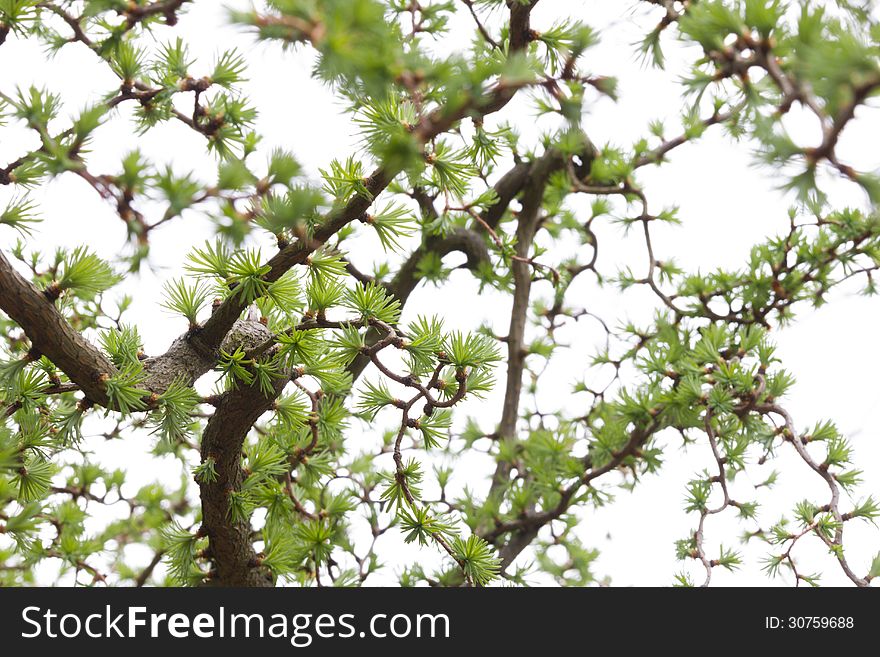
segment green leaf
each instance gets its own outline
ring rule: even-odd
[[[151,414],[150,424],[155,427],[154,432],[159,434],[163,440],[174,443],[184,440],[192,434],[193,416],[196,407],[201,401],[200,395],[183,379],[176,379],[158,399],[158,410]]]
[[[369,214],[365,215],[364,222],[374,229],[385,251],[399,251],[401,247],[399,240],[412,234],[416,226],[415,219],[410,211],[402,206],[390,203],[374,215]]]
[[[371,421],[375,420],[376,415],[386,406],[395,406],[398,400],[388,389],[383,382],[374,383],[367,381],[361,394],[357,407],[361,413],[365,414]]]
[[[198,276],[211,276],[226,280],[229,275],[229,264],[232,254],[226,245],[219,239],[212,244],[208,243],[204,248],[194,250],[188,257],[188,261],[185,267],[188,272]]]
[[[177,522],[173,522],[164,529],[161,536],[165,555],[164,559],[168,565],[169,573],[175,582],[182,585],[192,584],[194,579],[200,579],[202,575],[197,566],[196,557],[198,537],[182,527]]]
[[[218,58],[215,64],[213,72],[210,77],[212,83],[228,88],[244,80],[242,75],[246,67],[245,61],[242,55],[233,49],[225,52]]]
[[[237,388],[239,382],[249,385],[253,382],[254,376],[247,366],[251,365],[252,361],[247,358],[245,353],[240,346],[234,352],[230,353],[220,349],[220,358],[217,364],[217,369],[226,375],[232,387]]]
[[[465,334],[457,330],[449,334],[444,344],[444,351],[448,360],[458,368],[477,367],[483,367],[488,366],[500,360],[501,356],[494,340],[486,336],[478,334]]]
[[[398,512],[398,517],[400,521],[401,531],[405,533],[404,542],[409,543],[416,541],[423,546],[428,545],[432,537],[436,535],[447,537],[453,535],[455,531],[454,527],[431,516],[427,508],[416,508],[411,511],[401,508]]]
[[[138,364],[130,364],[111,377],[107,378],[104,382],[104,387],[111,405],[123,415],[127,415],[135,411],[144,410],[147,405],[144,398],[149,397],[150,392],[140,387],[146,377],[142,367]]]
[[[12,476],[12,483],[18,487],[18,499],[25,503],[43,499],[47,493],[53,476],[57,470],[54,464],[37,456],[33,456],[25,460]]]
[[[140,368],[140,361],[142,341],[136,327],[121,325],[119,329],[113,328],[101,333],[101,345],[109,355],[116,368],[122,369],[129,367]]]
[[[381,478],[386,486],[381,494],[381,498],[399,509],[405,506],[411,506],[406,495],[406,489],[417,500],[421,494],[419,486],[423,478],[421,467],[417,461],[410,459],[402,468],[398,477],[398,473],[382,473]]]
[[[208,457],[201,463],[192,470],[194,479],[199,483],[208,484],[216,482],[218,477],[216,469],[216,463],[213,457]]]
[[[452,424],[452,412],[448,409],[435,410],[430,416],[424,416],[417,421],[418,425],[417,429],[421,432],[425,449],[433,449],[439,447],[442,441],[448,438],[450,428]]]

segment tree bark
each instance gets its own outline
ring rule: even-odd
[[[117,370],[111,361],[96,347],[70,325],[50,299],[16,271],[4,255],[0,252],[0,308],[23,329],[35,349],[45,356],[79,386],[89,401],[106,406],[109,402],[101,378],[112,376]]]
[[[217,476],[215,481],[199,483],[203,517],[202,531],[209,539],[209,555],[215,566],[216,573],[209,583],[213,585],[259,587],[274,586],[274,581],[268,570],[260,565],[253,547],[252,530],[249,519],[234,520],[230,513],[230,493],[241,490],[245,477],[242,467],[242,448],[248,432],[261,415],[270,410],[288,381],[287,377],[276,381],[273,394],[267,397],[256,383],[222,394],[215,412],[206,425],[201,442],[201,456],[203,462],[209,458],[214,460]]]

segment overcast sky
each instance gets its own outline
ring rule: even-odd
[[[659,258],[674,256],[686,270],[741,266],[753,244],[786,228],[790,200],[776,190],[781,181],[764,169],[756,168],[748,144],[735,144],[718,131],[675,151],[666,167],[644,169],[640,174],[654,211],[678,204],[684,225],[656,233],[656,248]],[[852,439],[865,482],[856,498],[880,493],[880,438],[878,434],[878,300],[859,297],[857,287],[840,287],[822,309],[801,308],[795,326],[775,332],[783,364],[798,380],[786,402],[800,428],[830,418]],[[260,111],[258,129],[264,136],[264,153],[276,144],[292,150],[316,180],[318,169],[357,151],[357,134],[328,89],[310,79],[311,53],[305,49],[283,53],[277,45],[255,44],[251,36],[226,25],[222,2],[196,2],[174,31],[185,36],[200,61],[192,70],[207,73],[217,51],[234,45],[248,56],[250,81],[244,87]],[[584,125],[593,142],[628,144],[646,134],[650,120],[664,119],[669,135],[679,132],[682,98],[676,80],[693,54],[667,40],[668,73],[644,67],[631,46],[657,22],[658,14],[619,0],[543,0],[534,14],[533,26],[540,31],[565,14],[579,16],[602,32],[602,44],[588,53],[584,67],[592,73],[619,76],[620,101],[590,100]],[[579,532],[585,543],[602,551],[595,572],[616,585],[667,585],[683,566],[674,557],[674,541],[692,532],[698,518],[683,512],[684,485],[693,474],[714,465],[705,442],[680,451],[677,438],[669,435],[665,466],[630,493],[620,491],[613,505],[584,512]],[[117,86],[116,78],[85,48],[74,44],[49,61],[37,44],[11,39],[0,50],[0,90],[12,95],[17,85],[37,84],[62,94],[71,113]],[[148,354],[160,354],[185,327],[179,320],[156,311],[162,283],[178,273],[185,254],[212,234],[212,223],[193,211],[153,234],[151,267],[123,285],[137,296],[128,321],[138,324]],[[44,250],[85,242],[111,260],[125,241],[124,227],[112,209],[79,179],[68,174],[36,191],[45,220],[33,245]],[[215,167],[201,137],[180,125],[163,125],[142,138],[135,135],[127,112],[100,129],[88,160],[91,171],[118,172],[121,156],[137,146],[152,160],[191,170],[210,183]],[[421,286],[411,298],[404,317],[441,313],[450,327],[473,329],[485,321],[505,334],[510,302],[499,294],[481,293],[467,272],[456,272],[443,288]],[[544,373],[537,400],[542,410],[583,407],[587,399],[570,395],[573,382],[602,374],[585,372],[588,356],[602,346],[602,334],[586,319],[558,334],[570,347]],[[774,468],[782,471],[778,488],[757,498],[762,503],[761,522],[766,528],[803,498],[825,501],[826,488],[805,465],[782,448],[780,459],[767,466],[752,465],[734,487],[733,497],[755,498],[752,488]],[[648,321],[658,304],[640,289],[625,293],[587,281],[573,289],[572,304],[587,307],[613,326],[626,319]],[[180,466],[170,459],[154,459],[150,468],[140,465],[152,438],[141,436],[122,441],[93,440],[94,458],[115,466],[139,465],[130,473],[130,490],[153,480],[179,482]],[[877,170],[880,150],[877,110],[864,108],[842,137],[838,152],[842,160],[864,170]],[[639,272],[646,261],[643,242],[607,222],[597,229],[602,251],[598,266],[608,276],[629,263]],[[864,573],[880,546],[880,533],[873,525],[847,523],[848,556],[856,571]],[[768,547],[755,543],[746,549],[747,565],[736,574],[713,573],[716,585],[785,584],[785,579],[769,580],[760,569]],[[817,540],[794,551],[806,572],[823,571],[826,585],[847,582]],[[438,556],[432,548],[417,550],[388,535],[379,543],[379,553],[387,564],[415,560],[437,564]],[[737,547],[739,534],[749,528],[725,514],[707,521],[707,546]],[[34,146],[34,137],[21,129],[0,130],[0,163],[11,161]],[[542,128],[525,99],[514,104],[499,117],[519,127],[527,139],[534,139]],[[500,390],[484,403],[466,405],[455,414],[459,421],[471,414],[489,431],[500,416]],[[485,491],[489,463],[476,458],[460,466],[452,483]],[[390,414],[373,427],[359,426],[347,443],[351,451],[373,444],[394,419]],[[795,110],[786,125],[803,144],[817,140],[817,127]],[[365,235],[351,257],[365,269],[382,256],[375,240]],[[842,205],[864,206],[863,194],[849,185],[834,185],[831,199]],[[465,47],[473,35],[466,15],[461,17],[443,48]],[[0,230],[0,248],[9,248],[15,237]],[[156,29],[157,42],[169,39],[169,29]],[[392,582],[395,566],[376,582]],[[0,206],[13,191],[0,187]],[[537,286],[537,294],[547,296],[549,288]],[[270,253],[271,242],[263,239],[264,253]]]

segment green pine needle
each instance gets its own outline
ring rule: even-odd
[[[455,531],[454,527],[431,516],[427,508],[421,507],[410,510],[403,508],[399,509],[398,516],[400,523],[401,531],[405,533],[404,542],[409,543],[416,541],[422,546],[427,546],[435,535],[446,537],[452,536]]]
[[[105,390],[111,406],[123,415],[128,415],[133,412],[146,409],[145,397],[149,397],[150,392],[140,387],[146,376],[141,365],[129,365],[104,381]]]
[[[456,537],[451,544],[455,557],[461,566],[466,576],[478,586],[483,586],[496,579],[500,571],[500,562],[491,546],[483,539],[475,535],[471,535],[466,540]]]
[[[13,197],[8,203],[5,209],[0,212],[0,226],[5,225],[15,230],[23,237],[28,237],[32,235],[32,226],[40,222],[41,218],[36,214],[37,204],[25,195],[18,197]]]
[[[207,304],[212,295],[209,287],[201,281],[197,281],[192,285],[188,285],[184,279],[176,279],[165,284],[165,300],[161,305],[171,312],[182,316],[187,319],[191,328],[199,326],[198,315]]]
[[[243,74],[246,67],[245,61],[242,55],[233,49],[225,52],[218,58],[210,78],[213,83],[223,87],[229,88],[238,83],[244,80]]]
[[[344,300],[345,305],[356,311],[363,320],[375,319],[388,324],[396,323],[400,315],[400,301],[389,296],[387,290],[382,286],[371,282],[367,284],[358,283],[353,289],[348,291]]]
[[[12,482],[18,489],[18,498],[24,502],[29,502],[42,499],[46,495],[57,467],[51,462],[36,456],[27,459],[13,475]]]
[[[396,252],[401,249],[400,239],[410,236],[414,231],[416,227],[415,219],[410,211],[403,206],[390,203],[374,215],[365,215],[364,222],[374,229],[385,251]]]
[[[107,263],[88,251],[86,247],[82,246],[75,249],[64,257],[61,272],[54,285],[60,291],[70,290],[84,300],[90,300],[112,287],[122,279],[120,278]]]

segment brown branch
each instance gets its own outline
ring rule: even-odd
[[[31,283],[18,273],[0,251],[0,308],[22,328],[36,350],[43,354],[70,378],[85,394],[87,399],[95,403],[107,406],[109,402],[101,379],[116,374],[116,368],[106,357],[79,332],[71,326],[51,301]]]
[[[533,39],[533,35],[530,24],[531,12],[536,5],[538,4],[539,0],[534,0],[524,3],[519,0],[507,0],[507,4],[510,9],[509,37],[510,49],[514,51],[524,50]]]
[[[212,585],[231,586],[270,587],[274,584],[271,574],[260,565],[253,547],[249,519],[232,519],[230,507],[230,494],[241,489],[245,476],[242,466],[242,448],[247,434],[260,416],[271,409],[275,399],[283,390],[287,382],[287,377],[275,382],[273,395],[266,397],[257,383],[224,393],[219,399],[217,409],[206,425],[202,438],[201,449],[202,462],[213,459],[217,476],[212,482],[199,482],[203,521],[201,531],[209,540],[208,552],[216,568],[216,575],[208,582]]]
[[[575,496],[582,486],[588,485],[594,480],[619,467],[625,459],[633,455],[662,426],[656,416],[644,427],[637,427],[632,431],[626,444],[605,464],[597,468],[592,468],[592,460],[589,455],[584,459],[585,469],[584,475],[564,490],[557,505],[551,509],[506,523],[497,523],[495,528],[482,534],[487,541],[496,543],[501,535],[512,531],[511,536],[499,551],[502,571],[533,541],[542,527],[552,520],[559,518],[573,503]]]
[[[501,49],[501,45],[492,37],[480,19],[475,9],[473,0],[461,0],[462,3],[466,5],[481,35],[488,44],[492,46],[493,49]]]
[[[194,0],[163,0],[158,2],[154,2],[150,4],[141,6],[130,3],[126,9],[117,12],[126,16],[126,23],[129,29],[133,27],[147,18],[157,15],[162,15],[167,25],[172,26],[177,23],[177,12],[181,9],[183,5]]]
[[[667,153],[684,144],[693,139],[684,133],[674,138],[664,141],[657,147],[635,160],[633,164],[634,169],[640,168],[649,164],[657,164],[661,163]],[[699,123],[704,130],[714,125],[724,123],[734,117],[742,107],[738,107],[728,112],[715,112],[710,116]]]
[[[68,383],[49,386],[41,390],[40,393],[44,395],[52,395],[78,391],[80,386]],[[7,418],[11,416],[22,407],[22,401],[16,401],[9,405],[6,409],[3,416]]]
[[[93,51],[98,52],[98,48],[85,33],[81,25],[82,18],[75,17],[60,7],[50,2],[39,2],[36,7],[45,9],[55,14],[63,20],[70,28],[74,34],[71,40],[81,42]]]
[[[135,587],[139,588],[144,586],[151,576],[155,569],[161,561],[165,553],[165,550],[157,550],[150,562],[140,573],[135,580]]]
[[[859,576],[852,570],[843,552],[843,536],[845,519],[839,510],[840,488],[834,476],[829,470],[827,463],[818,464],[806,449],[803,439],[796,431],[793,420],[788,411],[776,404],[768,403],[755,408],[759,413],[773,413],[783,418],[786,432],[782,435],[791,443],[801,460],[825,482],[830,492],[830,499],[827,505],[827,509],[833,515],[836,525],[833,539],[829,539],[818,530],[814,533],[827,545],[834,555],[846,576],[858,587],[866,587],[870,584],[866,579]]]
[[[475,271],[480,265],[490,261],[488,248],[479,233],[495,230],[515,197],[522,192],[533,170],[534,162],[518,162],[496,182],[493,188],[497,198],[496,202],[486,208],[483,214],[473,221],[471,227],[454,229],[444,236],[430,236],[406,260],[390,283],[386,285],[387,290],[404,305],[419,282],[418,265],[426,255],[433,253],[442,258],[455,251],[463,252],[468,258],[462,267]],[[415,188],[410,195],[418,202],[425,220],[436,219],[438,215],[432,199],[421,189]],[[369,358],[360,354],[349,366],[353,379],[357,379],[369,363]],[[380,333],[372,329],[366,335],[367,346],[379,339]]]
[[[524,339],[531,288],[531,270],[528,260],[528,253],[539,227],[540,212],[548,179],[552,172],[564,164],[565,159],[556,151],[549,151],[533,164],[523,191],[522,206],[518,219],[516,235],[516,259],[512,260],[511,265],[514,281],[513,307],[506,342],[508,350],[508,366],[505,393],[498,433],[501,440],[509,441],[514,439],[519,412],[519,406],[526,353]],[[489,496],[495,494],[505,483],[512,467],[511,462],[502,460],[498,464],[492,479]]]

